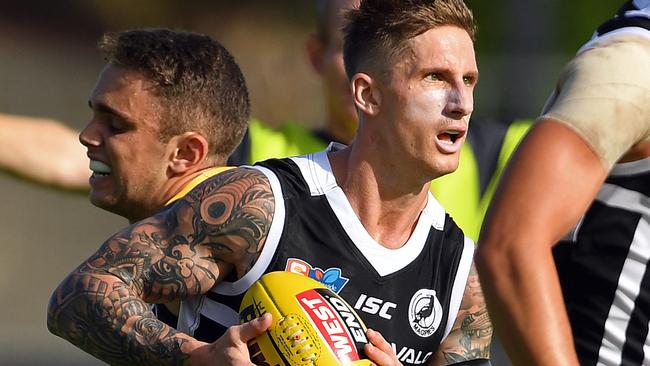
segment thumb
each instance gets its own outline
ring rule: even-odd
[[[242,342],[247,342],[252,339],[265,332],[270,326],[272,322],[272,317],[270,313],[264,313],[261,317],[254,319],[239,326],[240,328],[239,333],[239,337]]]

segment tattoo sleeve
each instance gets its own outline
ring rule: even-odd
[[[490,358],[490,349],[492,333],[492,327],[483,294],[475,267],[472,265],[468,278],[460,308],[453,327],[450,333],[440,346],[438,353],[434,358],[436,365],[448,365],[461,363],[473,360]]]
[[[180,365],[188,356],[183,346],[193,338],[172,329],[155,318],[147,303],[164,302],[204,293],[233,269],[239,277],[251,267],[264,245],[273,218],[274,202],[272,193],[266,177],[256,170],[239,168],[228,171],[211,178],[198,186],[182,199],[153,216],[127,228],[107,240],[97,252],[65,278],[52,295],[48,308],[48,326],[51,331],[104,361],[117,365]]]

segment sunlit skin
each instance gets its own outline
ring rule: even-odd
[[[89,99],[89,105],[94,115],[80,134],[80,141],[87,149],[92,168],[99,162],[106,164],[111,169],[109,174],[93,173],[89,180],[91,186],[90,199],[93,204],[101,208],[127,218],[132,222],[148,216],[159,209],[165,197],[169,195],[165,187],[168,158],[173,152],[168,150],[170,146],[160,140],[159,133],[160,104],[151,93],[151,87],[141,73],[108,64],[101,73]]]
[[[351,78],[351,87],[360,122],[358,132],[350,147],[328,154],[337,183],[342,189],[355,213],[370,236],[380,245],[389,249],[402,248],[410,238],[429,197],[429,181],[456,170],[461,148],[465,140],[469,121],[473,108],[473,90],[479,77],[471,38],[465,30],[454,26],[439,26],[410,39],[406,52],[389,59],[361,64],[359,72]],[[428,364],[444,364],[457,363],[459,359],[488,359],[492,331],[477,273],[471,268],[459,312],[451,332],[432,357]],[[399,360],[389,343],[379,333],[368,331],[368,338],[374,344],[364,349],[375,362],[388,365],[400,365]],[[481,331],[469,332],[470,327]]]
[[[369,68],[367,72],[358,72],[351,81],[356,105],[360,112],[359,132],[350,148],[329,155],[338,183],[342,187],[367,229],[376,228],[375,240],[390,247],[399,247],[409,238],[413,224],[426,203],[429,181],[457,168],[460,149],[465,140],[469,120],[473,107],[473,91],[478,75],[472,41],[466,31],[454,26],[440,26],[412,38],[408,54],[399,56],[394,63],[386,59],[385,69],[393,70],[388,74]],[[410,208],[410,213],[403,212],[406,207]],[[375,205],[381,201],[381,209]]]
[[[471,113],[473,109],[473,91],[478,75],[472,41],[466,31],[452,26],[445,26],[430,30],[412,40],[411,52],[394,66],[390,79],[381,88],[381,107],[387,118],[385,128],[379,130],[387,146],[406,153],[419,165],[418,170],[427,174],[423,179],[430,180],[454,171],[457,167],[461,147],[465,140]]]
[[[457,168],[461,146],[465,141],[470,116],[473,109],[473,91],[478,78],[478,72],[472,41],[466,31],[454,26],[442,26],[430,30],[412,39],[410,50],[394,65],[389,65],[391,71],[386,78],[370,75],[369,81],[372,98],[367,105],[359,104],[360,108],[368,111],[361,115],[362,127],[358,138],[373,138],[370,142],[361,146],[371,151],[364,153],[364,157],[372,162],[374,174],[381,175],[381,181],[401,192],[421,193],[424,184]],[[354,77],[369,78],[361,72]],[[372,132],[366,134],[365,129]]]

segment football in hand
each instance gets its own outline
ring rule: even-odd
[[[240,309],[240,319],[242,323],[258,317],[265,313],[271,313],[273,319],[272,324],[266,332],[248,343],[251,360],[255,365],[286,366],[310,365],[323,366],[348,365],[372,365],[371,361],[364,356],[363,347],[367,343],[366,328],[359,316],[341,297],[319,282],[305,276],[288,272],[279,271],[265,274],[248,289],[242,301]]]

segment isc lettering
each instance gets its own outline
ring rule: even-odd
[[[397,304],[374,297],[361,294],[354,306],[355,309],[362,311],[369,314],[378,315],[383,318],[389,320],[393,317],[389,312],[397,307]]]

